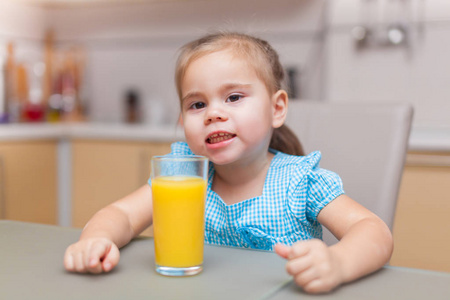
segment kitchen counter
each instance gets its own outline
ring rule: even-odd
[[[413,127],[411,131],[408,147],[410,151],[441,152],[450,152],[450,127],[435,128]]]
[[[22,124],[12,124],[0,125],[0,141],[34,140],[53,139],[70,139],[74,138],[85,139],[98,139],[142,141],[163,142],[167,142],[184,139],[183,129],[174,125],[170,125],[155,127],[156,126],[113,123],[112,124],[104,123],[72,123],[68,124],[60,123],[56,124],[42,123],[24,123]]]
[[[184,139],[183,129],[174,125],[167,125],[158,127],[147,125],[135,125],[115,123],[114,124],[102,123],[82,123],[56,124],[41,123],[37,124],[14,124],[0,125],[0,141],[23,140],[54,139],[69,139],[73,138],[88,139],[133,140],[138,141],[167,142]],[[408,148],[411,151],[428,151],[432,152],[441,151],[450,151],[450,128],[434,128],[412,127]]]

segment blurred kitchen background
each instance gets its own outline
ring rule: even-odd
[[[450,271],[450,242],[448,237],[450,208],[448,189],[450,175],[450,0],[150,0],[0,0],[0,64],[2,68],[0,86],[0,140],[0,218],[82,227],[95,211],[131,191],[147,180],[149,156],[167,152],[172,141],[183,137],[175,128],[178,116],[178,101],[174,86],[173,73],[178,48],[192,39],[217,30],[233,30],[253,34],[268,40],[279,53],[289,79],[291,98],[296,101],[351,102],[405,102],[414,105],[414,118],[394,229],[396,248],[391,264],[446,271]],[[126,123],[142,123],[133,126]]]
[[[219,29],[234,30],[255,34],[270,41],[279,52],[282,62],[291,75],[295,90],[295,98],[322,101],[400,101],[412,103],[415,109],[414,127],[450,127],[450,109],[448,76],[450,41],[450,2],[445,0],[281,0],[277,1],[263,0],[231,1],[209,0],[161,0],[101,1],[66,0],[11,1],[1,0],[0,5],[0,59],[6,62],[8,44],[13,42],[15,62],[23,64],[30,70],[38,63],[51,64],[52,80],[58,81],[58,72],[73,65],[71,73],[80,72],[75,80],[81,80],[77,96],[88,121],[120,122],[126,119],[124,104],[129,93],[136,93],[142,110],[141,119],[146,123],[170,123],[176,120],[177,101],[173,80],[173,68],[178,48],[186,42],[206,33]]]

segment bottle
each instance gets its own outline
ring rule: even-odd
[[[24,113],[23,111],[25,121],[36,122],[43,121],[45,114],[45,107],[43,103],[42,88],[42,77],[44,73],[45,69],[44,63],[40,62],[35,62],[28,70],[28,96],[25,101],[24,108]]]
[[[11,41],[7,45],[7,54],[5,70],[5,93],[7,112],[8,118],[8,122],[19,122],[21,119],[21,107],[20,103],[17,98],[17,80],[16,71],[17,69],[15,61],[14,52],[14,45]]]
[[[298,80],[298,72],[296,68],[294,67],[289,67],[291,68],[287,68],[288,82],[288,92],[289,98],[294,99],[300,99],[301,95],[300,96],[300,91],[297,84]]]
[[[131,89],[126,92],[125,100],[126,112],[125,119],[127,123],[138,123],[140,122],[139,109],[140,104],[139,101],[139,96],[137,91]]]
[[[9,122],[8,121],[8,112],[6,90],[6,84],[7,86],[6,79],[6,75],[7,77],[6,70],[6,65],[7,64],[2,61],[0,61],[0,124]]]

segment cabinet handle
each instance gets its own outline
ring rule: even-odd
[[[6,215],[6,210],[5,189],[6,185],[4,183],[5,179],[4,162],[3,158],[0,154],[0,219],[5,219]]]

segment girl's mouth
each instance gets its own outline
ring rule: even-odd
[[[224,132],[219,132],[221,133],[214,133],[209,136],[206,140],[206,142],[210,144],[214,144],[218,143],[231,139],[237,135],[233,134],[232,134]]]

